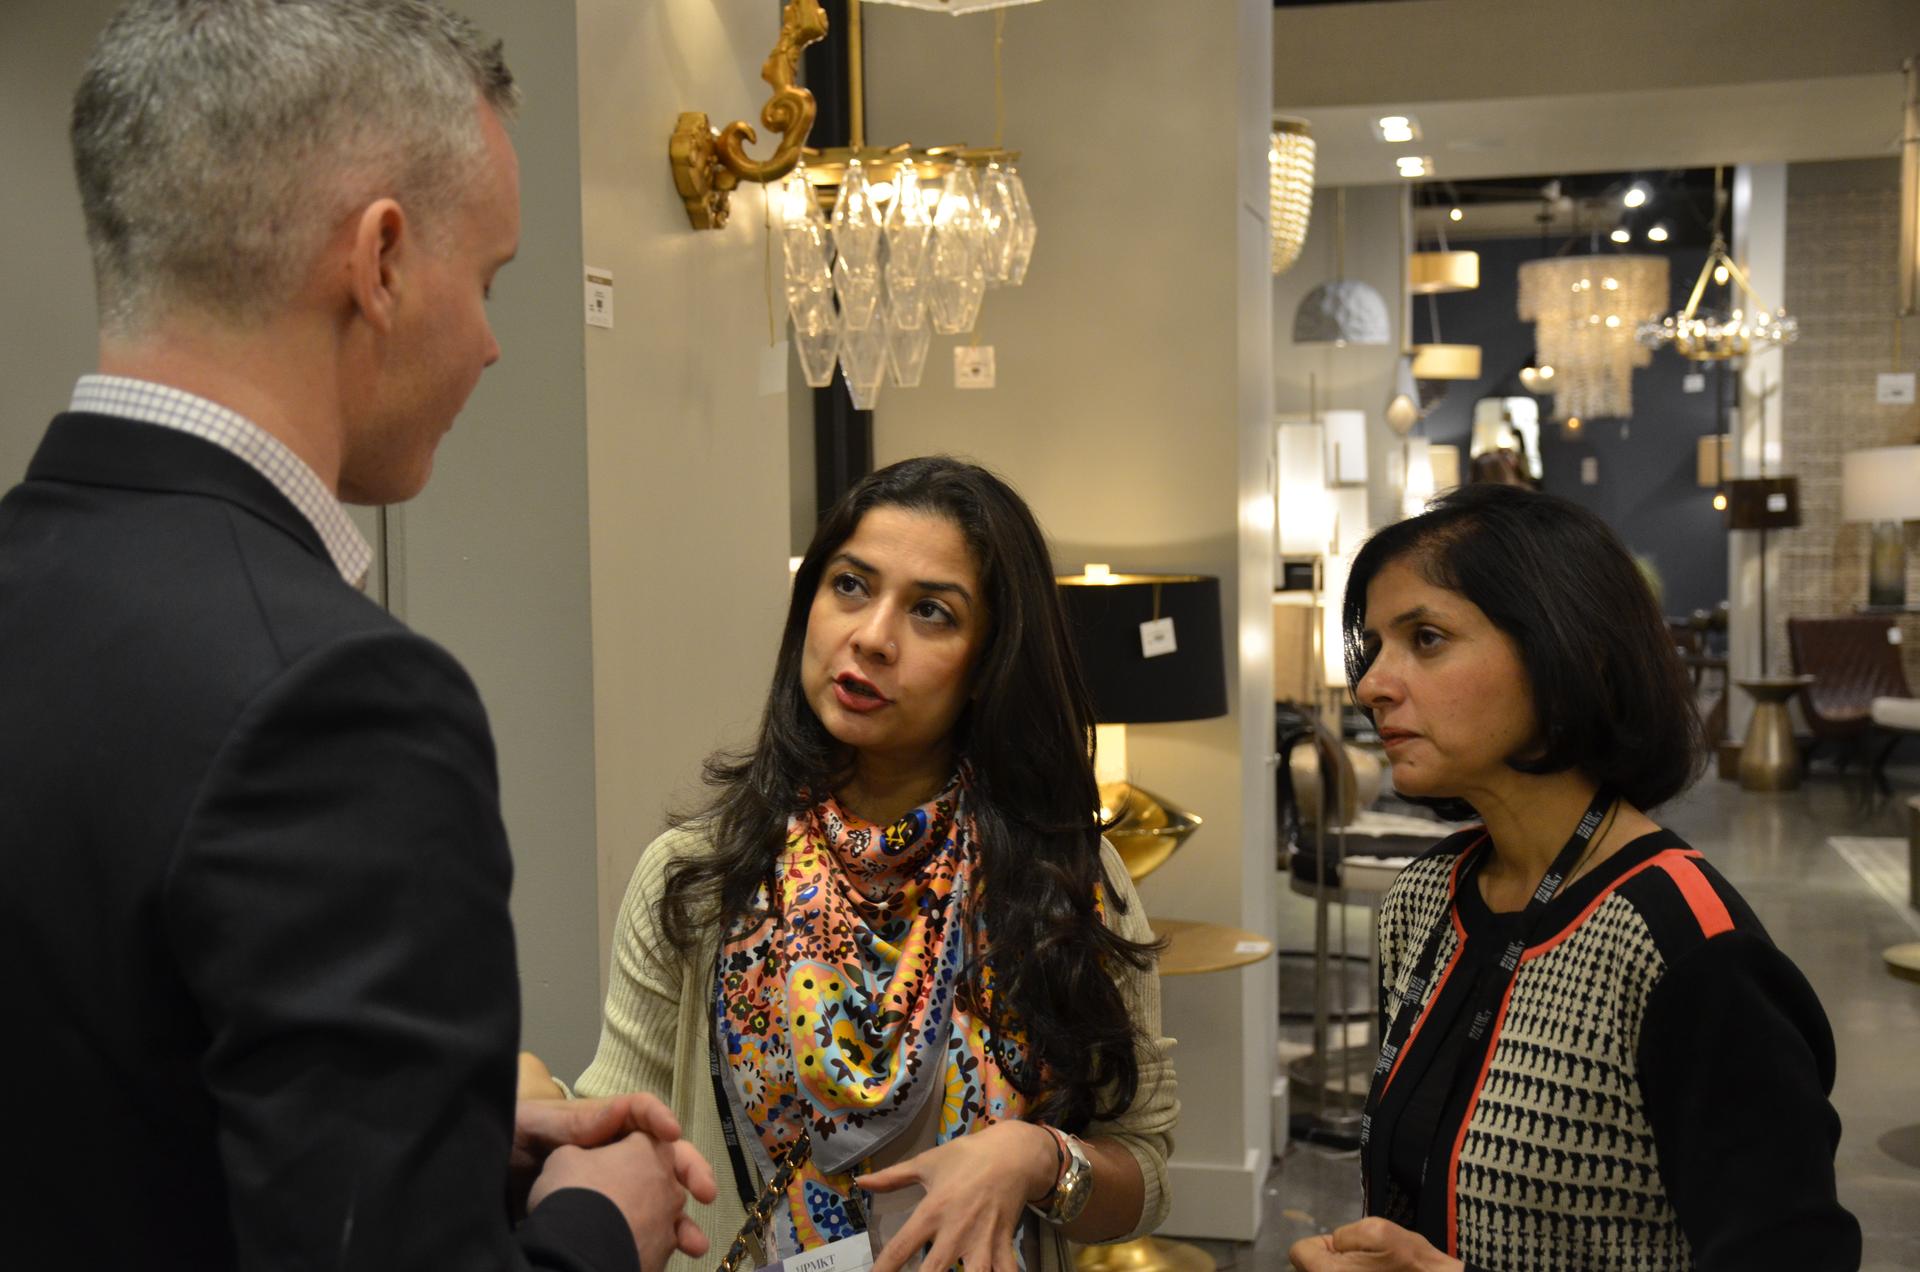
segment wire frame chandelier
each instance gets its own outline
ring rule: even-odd
[[[1626,418],[1632,415],[1632,370],[1649,365],[1652,351],[1637,339],[1642,324],[1657,318],[1667,306],[1672,277],[1666,257],[1639,255],[1593,255],[1550,258],[1526,262],[1519,267],[1518,317],[1534,323],[1539,363],[1553,367],[1554,418]]]
[[[1306,120],[1283,118],[1273,122],[1269,155],[1270,190],[1271,273],[1278,276],[1297,263],[1305,243],[1311,216],[1316,147]]]
[[[1721,229],[1727,202],[1720,169],[1715,169],[1715,229],[1712,247],[1683,309],[1665,317],[1641,323],[1637,335],[1641,344],[1651,350],[1671,347],[1683,357],[1696,362],[1721,361],[1741,357],[1769,346],[1791,344],[1798,336],[1798,322],[1783,309],[1770,309],[1754,290],[1746,273],[1729,253]],[[1725,307],[1701,307],[1710,283],[1726,287]]]

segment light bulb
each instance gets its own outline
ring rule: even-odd
[[[1712,502],[1713,507],[1717,511],[1725,511],[1728,505],[1728,501],[1726,496],[1723,492],[1714,494]]]
[[[1637,183],[1627,190],[1623,197],[1624,206],[1631,209],[1641,207],[1647,202],[1649,195],[1646,185]]]
[[[1726,284],[1730,276],[1727,266],[1723,264],[1716,266],[1713,272],[1713,279],[1716,284]]]
[[[1611,232],[1610,237],[1613,242],[1621,244],[1629,243],[1631,236],[1630,232],[1624,227],[1618,227]]]
[[[1649,241],[1658,242],[1666,242],[1669,237],[1669,230],[1662,224],[1657,224],[1647,229],[1646,236]]]
[[[1463,211],[1460,207],[1456,206],[1449,211],[1449,219],[1454,222],[1459,222],[1463,220]]]
[[[1582,422],[1580,418],[1576,416],[1570,416],[1566,422],[1566,427],[1569,432],[1578,432],[1582,426]]]

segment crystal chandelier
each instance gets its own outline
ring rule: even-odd
[[[1619,255],[1551,258],[1526,262],[1519,267],[1518,317],[1535,323],[1537,356],[1541,364],[1554,367],[1552,386],[1556,418],[1626,418],[1632,414],[1632,370],[1649,364],[1652,352],[1635,338],[1642,323],[1655,319],[1666,306],[1670,285],[1669,262],[1662,256]]]
[[[828,387],[838,365],[856,410],[872,410],[885,379],[902,388],[919,386],[933,335],[958,335],[974,331],[987,290],[1023,284],[1038,230],[1016,163],[1020,154],[1000,147],[1004,113],[1000,88],[1005,13],[995,13],[996,138],[994,147],[877,148],[866,145],[860,0],[848,4],[850,146],[808,151],[773,194],[783,247],[784,289],[795,347],[805,380],[812,388]]]
[[[856,409],[872,410],[884,379],[904,388],[919,385],[933,334],[952,335],[973,331],[988,289],[1023,283],[1038,231],[1012,151],[881,151],[857,146],[805,161],[783,180],[775,196],[783,248],[785,295],[798,359],[809,386],[828,387],[838,364]]]
[[[1315,158],[1315,144],[1306,121],[1295,119],[1277,119],[1273,125],[1269,155],[1270,191],[1271,272],[1275,275],[1283,273],[1297,261],[1305,243],[1311,215]]]

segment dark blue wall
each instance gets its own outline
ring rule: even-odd
[[[1670,351],[1655,354],[1651,365],[1634,373],[1632,420],[1588,421],[1574,440],[1562,439],[1560,427],[1543,419],[1541,431],[1542,488],[1593,510],[1611,525],[1635,554],[1649,558],[1663,579],[1663,610],[1675,616],[1719,605],[1727,596],[1727,544],[1723,516],[1711,507],[1712,492],[1696,486],[1697,438],[1717,432],[1715,368],[1707,366],[1704,392],[1684,393],[1683,376],[1697,368]],[[1499,240],[1450,244],[1481,253],[1480,288],[1436,297],[1443,340],[1480,345],[1484,351],[1481,381],[1455,384],[1427,416],[1422,427],[1432,441],[1461,445],[1464,469],[1474,402],[1512,386],[1533,348],[1532,325],[1516,317],[1518,265],[1544,254],[1537,240]],[[1706,255],[1699,247],[1671,251],[1672,309],[1682,306]],[[1414,297],[1414,340],[1432,340],[1427,298]],[[1598,485],[1581,485],[1581,460],[1589,455],[1598,459]],[[1735,386],[1728,385],[1731,413]]]

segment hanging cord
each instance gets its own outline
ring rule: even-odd
[[[762,185],[763,197],[763,222],[765,233],[764,267],[763,272],[769,329],[769,348],[778,343],[774,295],[775,291],[773,273],[771,204],[772,200],[772,186]]]
[[[1005,37],[1006,10],[1002,8],[995,11],[994,70],[995,127],[994,144],[995,150],[1004,148],[1004,140],[1006,111],[1003,78],[1003,49]]]

